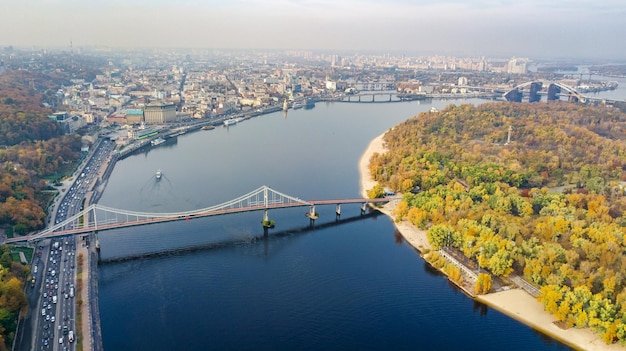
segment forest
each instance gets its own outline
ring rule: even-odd
[[[15,71],[2,74],[0,81],[0,228],[5,228],[7,235],[22,234],[44,227],[45,210],[50,199],[46,194],[47,184],[43,179],[59,173],[68,168],[80,158],[81,136],[64,136],[55,122],[46,117],[53,112],[43,107],[42,97],[52,91],[50,80],[40,75],[22,71]],[[38,87],[43,89],[40,93]]]
[[[55,86],[51,77],[24,71],[11,71],[0,74],[0,227],[8,236],[25,234],[33,230],[43,228],[48,204],[55,191],[48,191],[49,186],[44,178],[59,177],[61,173],[75,165],[80,156],[81,140],[79,135],[69,136],[63,135],[56,123],[47,117],[52,111],[44,107],[42,99],[49,101],[55,99]],[[11,349],[17,324],[18,314],[26,312],[27,302],[24,293],[24,281],[30,277],[29,268],[11,259],[11,247],[3,244],[0,248],[0,351]]]
[[[539,299],[564,327],[591,328],[600,334],[606,343],[626,342],[626,217],[624,213],[626,202],[624,182],[626,178],[626,115],[615,108],[587,106],[556,102],[552,103],[490,103],[479,105],[452,105],[439,112],[422,113],[391,129],[384,136],[386,153],[372,155],[369,166],[372,177],[379,183],[367,195],[373,198],[381,196],[385,187],[403,193],[403,198],[395,210],[396,220],[407,220],[426,231],[433,248],[447,247],[461,253],[495,276],[504,279],[515,273],[541,289]],[[491,287],[481,276],[477,292],[484,293]]]
[[[11,350],[17,324],[18,316],[21,310],[22,314],[26,313],[27,301],[24,292],[24,281],[30,274],[29,268],[18,262],[14,262],[11,258],[10,249],[6,244],[0,247],[0,351]]]

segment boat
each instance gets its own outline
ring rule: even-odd
[[[295,101],[292,106],[293,109],[299,109],[303,107],[303,106],[299,101]]]
[[[160,180],[162,176],[162,172],[159,168],[159,170],[157,170],[155,176],[156,180]]]
[[[211,130],[215,128],[213,125],[207,125],[205,126],[204,126],[200,129],[203,130]]]
[[[225,126],[228,126],[233,125],[239,122],[241,120],[238,118],[231,118],[229,119],[228,119],[223,122]]]
[[[165,142],[166,140],[160,137],[159,138],[152,140],[151,143],[152,146],[156,146],[161,144]]]

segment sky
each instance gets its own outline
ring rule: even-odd
[[[73,47],[154,48],[295,49],[337,51],[345,50],[453,55],[552,58],[588,58],[626,61],[626,1],[622,0],[168,0],[0,0],[0,46],[31,47],[69,47],[71,41]]]

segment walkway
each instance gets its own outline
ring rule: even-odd
[[[81,311],[81,325],[76,327],[81,327],[81,332],[80,336],[82,341],[83,351],[89,351],[93,350],[93,344],[91,326],[90,298],[90,255],[89,250],[82,239],[77,238],[77,257],[83,257],[82,267],[81,286],[82,286],[80,296],[82,303],[80,307]]]

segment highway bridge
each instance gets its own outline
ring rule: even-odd
[[[572,87],[555,81],[541,80],[526,82],[518,85],[510,89],[502,94],[503,99],[510,102],[520,102],[524,101],[533,102],[537,102],[541,101],[542,96],[546,96],[548,101],[555,101],[564,98],[569,102],[576,103],[601,103],[611,105],[621,101],[617,100],[610,100],[586,96]]]
[[[264,211],[263,220],[269,221],[268,210],[273,209],[296,207],[309,207],[307,214],[311,221],[317,219],[317,213],[314,206],[323,205],[336,205],[336,215],[341,214],[341,204],[362,204],[361,211],[365,212],[367,204],[374,203],[388,203],[392,198],[362,199],[364,198],[348,199],[316,200],[306,201],[274,190],[267,186],[262,186],[246,194],[229,201],[209,207],[187,211],[162,213],[139,212],[120,209],[94,204],[64,221],[31,235],[7,239],[7,243],[14,243],[27,241],[31,242],[56,237],[67,236],[120,228],[182,220],[190,220],[196,218],[252,211]]]

